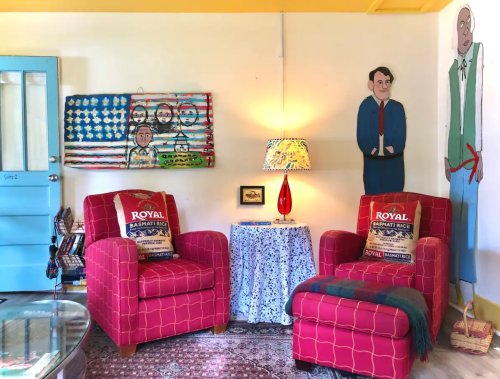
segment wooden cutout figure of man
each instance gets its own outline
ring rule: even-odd
[[[473,299],[473,285],[476,281],[475,256],[475,237],[478,200],[478,186],[483,177],[482,144],[482,103],[483,81],[483,50],[482,43],[473,43],[474,17],[469,6],[463,6],[459,11],[455,27],[457,32],[456,39],[457,55],[449,71],[449,108],[447,112],[447,143],[445,157],[445,171],[447,180],[450,181],[450,199],[453,204],[453,216],[452,237],[450,245],[451,254],[450,277],[450,296],[456,303],[457,299],[456,289],[459,284],[466,302]]]
[[[366,195],[373,195],[392,192],[399,192],[403,191],[405,179],[404,170],[404,153],[406,138],[406,120],[404,108],[402,104],[390,98],[390,90],[395,77],[387,67],[379,67],[369,73],[368,88],[374,93],[361,103],[358,114],[357,127],[357,139],[358,145],[364,156],[364,186]]]

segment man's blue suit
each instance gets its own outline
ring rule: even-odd
[[[358,145],[364,155],[364,175],[365,195],[372,195],[393,192],[399,192],[403,191],[405,178],[404,169],[404,159],[403,152],[405,147],[406,137],[406,120],[404,108],[402,104],[392,99],[387,102],[384,109],[384,156],[379,156],[379,105],[373,96],[369,96],[361,103],[358,114],[357,129],[357,139]],[[394,151],[392,154],[385,148],[392,145]],[[377,150],[372,154],[374,148]]]

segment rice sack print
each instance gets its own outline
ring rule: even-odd
[[[368,234],[367,241],[363,254],[363,258],[373,260],[409,264],[415,264],[415,252],[419,237],[419,230],[421,214],[421,205],[419,201],[405,203],[383,203],[371,202],[370,207],[370,229]]]
[[[138,250],[138,258],[139,262],[164,260],[173,258],[173,248],[170,228],[167,216],[167,207],[164,192],[158,192],[151,195],[137,194],[119,194],[115,196],[114,200],[117,213],[121,236],[124,238],[128,238],[136,242]]]

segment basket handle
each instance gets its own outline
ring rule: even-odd
[[[465,333],[466,337],[470,337],[468,331],[467,315],[467,311],[469,310],[470,305],[473,305],[473,301],[472,300],[468,302],[464,309],[463,316],[464,323],[465,327]],[[475,309],[473,306],[473,310],[474,318],[476,317],[475,313]]]

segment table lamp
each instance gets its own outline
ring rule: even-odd
[[[280,170],[284,171],[284,180],[280,192],[278,200],[278,209],[284,221],[292,208],[292,199],[287,177],[287,170],[311,170],[311,166],[307,146],[305,139],[293,138],[282,138],[280,139],[272,139],[268,141],[266,153],[263,168],[265,170]]]

